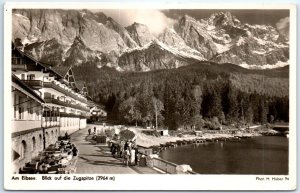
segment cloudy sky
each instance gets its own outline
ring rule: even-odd
[[[241,22],[245,23],[254,24],[266,24],[271,25],[280,29],[286,28],[289,24],[289,10],[229,10],[197,9],[189,10],[185,9],[159,10],[147,10],[119,9],[113,10],[93,10],[104,12],[106,15],[112,17],[116,21],[125,27],[135,22],[146,24],[154,33],[159,33],[167,26],[172,25],[175,19],[177,19],[186,14],[191,16],[197,19],[201,19],[209,17],[213,13],[223,11],[229,11],[238,18]]]

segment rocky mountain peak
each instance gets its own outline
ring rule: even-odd
[[[218,12],[211,15],[208,19],[208,20],[211,25],[220,26],[234,26],[240,24],[240,21],[234,16],[229,12],[227,11],[225,12]]]
[[[178,23],[180,24],[178,25],[185,25],[193,23],[197,23],[197,20],[194,18],[186,14],[180,18]]]
[[[156,38],[151,33],[149,29],[146,25],[140,23],[134,22],[133,24],[127,27],[126,28],[129,33],[131,37],[139,46],[143,46],[147,44],[152,41],[152,40]]]

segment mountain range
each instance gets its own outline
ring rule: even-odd
[[[216,63],[229,63],[238,65],[245,68],[261,69],[282,67],[288,65],[289,59],[288,32],[282,33],[270,25],[257,25],[242,23],[233,15],[229,12],[218,12],[205,19],[198,20],[185,14],[159,34],[153,34],[147,25],[135,22],[129,26],[125,27],[101,12],[92,12],[88,10],[65,10],[43,9],[39,10],[29,9],[13,10],[12,21],[12,35],[14,40],[19,38],[23,44],[23,50],[38,60],[52,65],[77,66],[87,66],[97,68],[105,66],[114,68],[120,71],[136,71],[140,72],[162,69],[170,69],[184,66],[201,61],[210,61]]]

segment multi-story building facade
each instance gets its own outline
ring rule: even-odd
[[[14,77],[33,92],[42,99],[44,103],[43,107],[38,115],[31,115],[32,110],[30,110],[29,116],[39,117],[40,120],[37,120],[34,126],[30,119],[25,118],[27,106],[23,108],[14,107],[14,119],[16,119],[15,115],[23,119],[23,115],[26,121],[22,123],[13,122],[13,131],[22,128],[22,130],[30,130],[34,128],[39,128],[39,131],[42,136],[44,145],[39,144],[39,147],[45,148],[56,141],[58,136],[63,135],[66,133],[70,134],[79,129],[85,128],[88,114],[90,110],[87,105],[87,89],[84,83],[79,83],[78,87],[71,67],[58,67],[52,68],[51,66],[38,61],[26,54],[18,47],[12,44],[12,72]],[[17,96],[13,96],[15,102]]]
[[[50,137],[51,138],[55,138],[57,134],[57,130],[52,130],[47,133],[47,135],[44,134],[41,123],[44,100],[28,86],[24,83],[16,76],[12,75],[12,104],[11,108],[12,126],[12,161],[13,165],[14,173],[18,173],[19,168],[23,166],[35,156],[39,153],[38,152],[43,150],[45,138],[43,137],[47,137],[46,141],[51,141]]]

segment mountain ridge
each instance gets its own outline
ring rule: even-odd
[[[37,59],[55,65],[83,65],[94,62],[98,68],[105,66],[110,66],[122,71],[144,71],[168,68],[175,68],[185,65],[190,65],[183,60],[192,61],[196,60],[201,61],[206,60],[218,63],[232,63],[247,68],[274,68],[288,65],[289,57],[289,47],[286,39],[272,26],[243,24],[229,12],[222,12],[214,13],[210,17],[199,20],[186,15],[177,20],[172,27],[165,29],[163,33],[156,36],[152,34],[147,26],[134,22],[131,26],[124,27],[111,18],[100,12],[95,13],[88,10],[13,10],[13,38],[20,38],[24,45],[25,51]],[[157,43],[156,50],[151,49],[153,53],[149,55],[150,49],[146,45]],[[83,42],[80,47],[76,42],[76,38],[80,38]],[[138,49],[139,55],[136,55]]]

